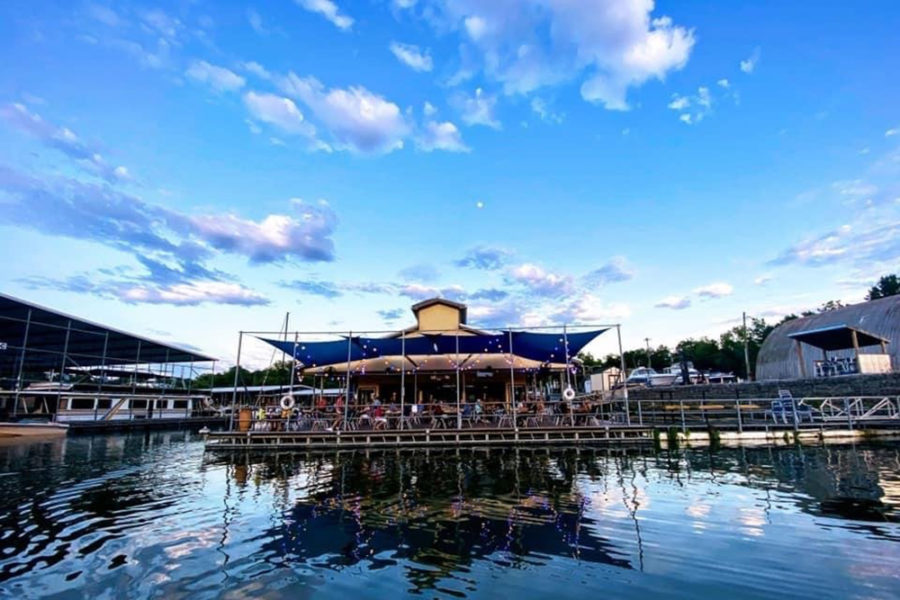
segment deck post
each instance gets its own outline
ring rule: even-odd
[[[626,383],[626,367],[622,344],[621,331],[621,325],[617,323],[616,327],[617,331],[618,345],[620,357],[621,379],[623,387],[623,391],[625,411],[626,422],[627,426],[631,424],[630,419],[629,401],[627,384]]]
[[[400,403],[399,429],[403,430],[405,414],[405,366],[406,362],[405,345],[405,329],[401,333],[401,380]]]
[[[29,336],[32,313],[32,309],[29,308],[27,315],[25,328],[19,362],[19,368],[17,376],[16,390],[13,407],[12,416],[15,417],[17,413],[17,410],[20,397],[20,393],[23,384],[24,368],[26,352]]]
[[[684,410],[683,400],[679,400],[680,414],[681,417],[682,433],[685,433],[686,431],[685,417]]]
[[[138,340],[136,355],[133,371],[132,390],[132,395],[136,395],[136,380],[137,376],[138,364],[140,360],[140,354],[142,342],[141,340]]]
[[[344,406],[344,413],[343,426],[345,430],[348,428],[348,422],[350,398],[350,378],[352,341],[352,330],[348,332],[348,348],[347,357],[346,380],[346,392]]]
[[[233,431],[234,423],[234,414],[236,406],[238,383],[241,356],[243,332],[239,331],[239,341],[238,345],[235,369],[234,384],[233,390],[229,424],[229,431]]]
[[[512,329],[510,328],[508,332],[509,338],[510,368],[510,398],[512,409],[512,425],[515,431],[517,431],[517,410],[515,400],[515,394],[514,365],[513,342]]]
[[[565,361],[565,374],[566,388],[571,387],[569,365],[569,351],[567,337],[567,327],[564,323],[563,328],[563,337]],[[575,426],[574,413],[574,407],[571,401],[568,402],[570,418],[570,424],[573,428]]]

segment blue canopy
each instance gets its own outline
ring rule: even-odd
[[[461,335],[425,334],[420,337],[396,338],[374,338],[353,336],[348,344],[347,339],[323,342],[296,342],[259,338],[292,356],[306,367],[318,367],[368,359],[405,355],[409,356],[461,354],[507,354],[511,352],[517,356],[543,363],[562,363],[574,356],[592,340],[608,329],[600,329],[584,332],[561,334],[502,331],[494,334]]]

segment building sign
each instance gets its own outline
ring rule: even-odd
[[[494,373],[492,372],[494,371],[477,371],[476,373],[476,377],[483,378],[492,378]]]

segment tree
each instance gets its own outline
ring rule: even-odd
[[[871,288],[867,294],[866,299],[870,301],[896,295],[900,295],[900,278],[897,274],[892,274],[881,277],[877,283]]]

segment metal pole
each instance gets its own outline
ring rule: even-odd
[[[297,362],[296,356],[297,352],[298,341],[298,337],[299,333],[295,332],[295,336],[290,366],[290,380],[289,391],[291,398],[293,398],[294,390],[294,386],[295,374]]]
[[[566,389],[571,387],[570,379],[569,360],[569,353],[567,337],[567,327],[564,323],[563,327],[564,343],[566,385]],[[571,401],[568,403],[570,418],[570,425],[574,427],[575,423],[574,416],[574,407]]]
[[[239,334],[239,342],[237,352],[233,390],[230,417],[229,430],[233,432],[234,426],[234,416],[237,400],[237,393],[239,377],[242,345],[242,338],[243,334],[242,330]]]
[[[744,350],[744,355],[745,369],[747,380],[750,381],[751,377],[749,356],[748,341],[748,334],[746,316],[746,312],[743,312],[742,315],[743,324]]]
[[[17,413],[17,409],[23,382],[25,358],[29,335],[32,313],[32,309],[29,309],[28,311],[20,356],[20,360],[19,369],[17,377],[16,391],[13,408],[12,415],[14,418]]]
[[[740,399],[736,399],[737,420],[739,433],[742,433],[743,429],[742,424],[742,417],[740,407]]]
[[[350,376],[351,360],[352,338],[352,329],[348,336],[348,350],[347,357],[346,380],[346,395],[344,405],[344,412],[343,427],[346,431],[348,427],[348,421],[350,398]]]
[[[142,341],[138,340],[136,355],[133,371],[132,391],[132,395],[136,395],[136,384],[138,364],[140,360],[140,356]]]
[[[625,410],[626,424],[631,425],[630,418],[629,403],[628,390],[626,382],[626,368],[621,336],[621,325],[617,323],[616,328],[617,330],[618,346],[620,354],[621,375],[622,379],[623,391]]]
[[[405,346],[405,329],[401,333],[401,380],[400,403],[400,412],[399,429],[403,429],[405,414],[405,365],[406,361]]]
[[[517,431],[517,410],[515,400],[514,377],[514,364],[513,343],[512,331],[510,328],[509,333],[510,372],[510,397],[511,401],[513,418],[512,420],[513,428]]]
[[[456,354],[455,359],[456,381],[456,397],[457,419],[457,429],[461,429],[462,426],[461,421],[460,383],[459,342],[459,331],[457,330],[455,338],[455,348]]]
[[[62,366],[60,374],[60,379],[58,387],[57,400],[57,411],[58,411],[61,399],[61,395],[63,382],[67,360],[68,348],[70,339],[71,325],[71,319],[69,319],[67,323],[66,335],[64,345],[62,362]]]

